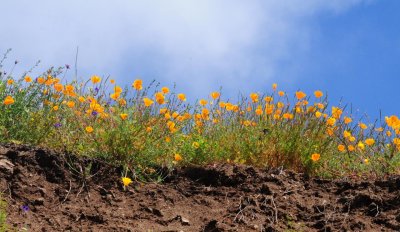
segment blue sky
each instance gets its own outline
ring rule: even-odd
[[[42,61],[39,67],[34,70],[34,74],[38,74],[50,66],[61,66],[65,64],[74,64],[76,47],[79,46],[78,70],[81,77],[87,78],[93,74],[105,76],[110,75],[121,85],[128,85],[139,76],[147,83],[154,79],[165,85],[177,84],[177,91],[188,93],[190,99],[203,97],[222,86],[224,95],[231,98],[240,93],[247,94],[253,91],[268,92],[272,83],[278,83],[281,89],[291,92],[301,89],[310,94],[317,89],[327,91],[332,102],[336,104],[339,100],[352,105],[354,111],[359,110],[358,116],[367,113],[372,119],[379,116],[379,109],[385,115],[400,114],[399,92],[400,76],[400,30],[398,26],[400,1],[394,0],[245,0],[168,0],[127,1],[120,0],[54,1],[2,0],[2,34],[0,38],[0,52],[13,48],[5,67],[10,67],[14,60],[21,61],[15,71],[16,75],[28,69],[38,60]]]

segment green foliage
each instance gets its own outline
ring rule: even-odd
[[[399,172],[400,128],[400,120],[395,116],[387,117],[383,123],[366,125],[353,122],[351,112],[345,112],[345,107],[330,107],[326,98],[322,98],[322,92],[315,92],[315,96],[307,96],[299,90],[292,99],[286,93],[277,90],[276,84],[269,95],[254,93],[250,94],[250,98],[243,97],[237,102],[223,101],[219,92],[214,92],[209,97],[198,102],[187,103],[184,95],[171,91],[165,87],[160,89],[158,84],[151,83],[146,89],[142,85],[141,80],[136,80],[132,86],[123,89],[110,80],[95,76],[83,83],[73,80],[69,82],[65,79],[68,69],[51,69],[35,79],[25,75],[18,79],[8,76],[0,76],[0,142],[18,142],[44,146],[55,149],[63,150],[84,156],[97,157],[125,167],[130,170],[147,170],[157,166],[168,166],[194,164],[202,165],[217,162],[240,163],[264,167],[283,167],[315,175],[335,176],[370,173],[378,175]]]

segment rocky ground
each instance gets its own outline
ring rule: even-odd
[[[392,176],[376,180],[365,180],[350,178],[330,181],[318,178],[309,178],[305,175],[283,170],[263,170],[247,166],[217,165],[202,167],[188,167],[180,168],[168,174],[162,183],[146,183],[134,182],[125,192],[120,184],[121,170],[99,162],[93,162],[43,149],[18,145],[0,145],[0,190],[8,204],[8,223],[17,228],[28,227],[30,231],[400,231],[400,176]]]

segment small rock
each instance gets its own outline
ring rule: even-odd
[[[182,225],[189,226],[190,224],[189,220],[183,217],[181,217],[181,221]]]

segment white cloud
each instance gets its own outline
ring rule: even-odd
[[[0,40],[0,52],[10,47],[14,49],[12,56],[22,61],[20,68],[26,69],[38,59],[43,61],[40,71],[51,65],[73,64],[76,47],[79,46],[79,69],[82,75],[99,74],[110,74],[120,80],[125,80],[126,84],[138,74],[147,79],[155,78],[163,82],[177,82],[179,87],[196,94],[216,88],[221,85],[236,92],[245,88],[268,84],[272,81],[281,81],[277,77],[280,62],[291,61],[292,55],[309,49],[313,28],[307,23],[320,13],[337,14],[365,1],[359,0],[270,0],[148,0],[144,1],[128,0],[113,0],[58,1],[2,0],[2,24]]]

